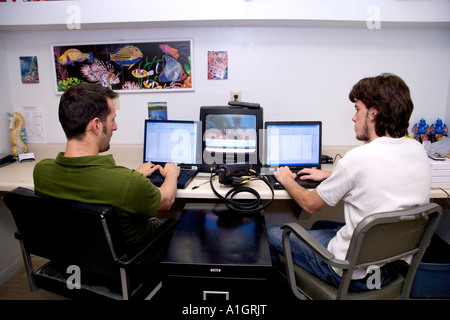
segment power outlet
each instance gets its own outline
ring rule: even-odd
[[[241,91],[231,91],[230,94],[230,100],[233,101],[237,101],[241,102],[242,100],[241,101],[242,96]]]

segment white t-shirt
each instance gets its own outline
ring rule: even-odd
[[[431,184],[431,170],[427,154],[420,143],[410,138],[398,138],[380,137],[369,143],[350,150],[338,163],[331,176],[317,187],[318,194],[328,205],[335,206],[340,200],[344,201],[345,226],[340,229],[337,234],[329,243],[328,250],[332,252],[337,259],[345,259],[353,232],[360,221],[366,216],[377,213],[404,209],[428,203]],[[363,269],[354,273],[352,279],[358,279],[364,278],[366,273]],[[342,270],[334,269],[338,274],[342,274]]]

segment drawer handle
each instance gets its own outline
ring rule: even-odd
[[[227,291],[203,291],[203,300],[207,300],[207,296],[210,295],[225,295],[225,300],[229,300],[229,292]]]

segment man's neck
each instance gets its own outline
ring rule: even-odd
[[[65,154],[66,157],[73,157],[92,156],[99,155],[99,150],[97,145],[95,144],[89,143],[85,141],[81,141],[74,139],[70,139],[72,140],[68,140],[66,147]]]

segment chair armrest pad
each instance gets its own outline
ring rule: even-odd
[[[343,268],[349,265],[348,261],[344,260],[336,259],[333,253],[328,250],[311,235],[308,231],[298,224],[294,222],[285,224],[281,227],[283,230],[283,238],[287,236],[287,233],[291,233],[300,239],[312,250],[316,253],[328,264],[336,267]]]

